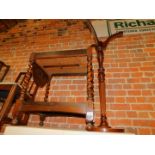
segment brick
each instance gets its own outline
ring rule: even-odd
[[[127,63],[123,62],[124,63],[119,63],[119,67],[127,67],[129,65]],[[120,55],[119,56],[120,58]]]
[[[127,119],[116,119],[118,120],[111,119],[110,122],[111,126],[122,126],[120,127],[125,126],[131,126],[132,122],[131,120]]]
[[[115,113],[115,117],[122,118],[128,117],[127,116],[125,111],[116,111]]]
[[[146,87],[146,84],[141,84],[137,83],[139,84],[136,83],[132,85],[133,89],[146,89],[147,85]]]
[[[129,68],[125,68],[124,67],[123,72],[138,72],[140,70],[137,68],[131,67]]]
[[[115,117],[115,112],[111,111],[107,111],[107,113],[106,113],[108,118],[113,117]],[[99,115],[100,117],[100,114]]]
[[[69,85],[69,89],[72,90],[77,90],[77,85]]]
[[[125,96],[126,95],[126,91],[120,90],[112,91],[111,89],[110,92],[109,90],[107,94],[110,96]]]
[[[114,86],[110,84],[111,85],[107,84],[106,87],[106,89],[113,89]]]
[[[147,88],[152,89],[154,89],[155,88],[155,84],[153,83],[149,84],[147,84]]]
[[[79,125],[75,124],[70,124],[69,127],[69,129],[72,129],[77,130],[77,129],[81,130],[85,130],[85,125],[81,125],[77,124]]]
[[[125,103],[125,98],[123,97],[119,97],[115,98],[115,103]]]
[[[106,97],[106,101],[109,103],[114,103],[114,97]]]
[[[85,119],[83,118],[68,118],[67,121],[67,123],[72,124],[85,124]]]
[[[149,113],[147,112],[138,112],[138,117],[141,118],[149,118]]]
[[[111,110],[130,110],[130,105],[128,104],[111,104],[110,106]]]
[[[113,77],[129,77],[130,74],[128,73],[115,73],[110,75],[113,75]],[[107,75],[106,76],[107,78]]]
[[[79,80],[75,80],[71,83],[74,84],[83,84],[81,85],[86,84],[86,81],[80,80]]]
[[[155,66],[153,67],[141,67],[140,70],[143,71],[154,71],[155,70]]]
[[[149,78],[141,78],[140,81],[142,83],[147,83],[151,82],[151,79]]]
[[[138,78],[130,78],[132,79],[127,79],[127,82],[130,83],[139,83],[140,81],[140,79]]]
[[[135,62],[131,62],[133,63],[129,63],[129,67],[140,67],[141,65],[141,63]]]
[[[86,92],[87,86],[85,85],[78,85],[77,88],[79,91],[83,90],[81,91],[85,90]]]
[[[155,119],[155,112],[150,112],[149,114],[151,118]]]
[[[155,48],[144,48],[144,52],[155,52]]]
[[[131,89],[132,87],[132,85],[130,84],[123,84],[123,89]]]
[[[66,103],[67,102],[75,103],[76,102],[76,98],[75,97],[71,97],[69,95],[66,99]],[[84,100],[83,101],[83,102],[87,100],[86,99]]]
[[[73,91],[72,90],[71,95],[76,96],[86,96],[86,91]]]
[[[55,96],[70,96],[71,92],[69,91],[54,91],[53,94]]]
[[[155,121],[153,120],[133,120],[133,125],[135,126],[148,127],[155,127]]]
[[[151,134],[154,135],[155,135],[155,129],[152,128],[151,130]]]
[[[150,104],[131,104],[131,109],[134,110],[153,110],[153,106]]]
[[[146,102],[146,98],[144,97],[137,97],[136,100],[137,103],[145,103]]]
[[[115,73],[119,72],[123,72],[123,68],[109,68],[108,67],[107,72],[112,72],[114,73],[117,72]]]
[[[152,134],[152,133],[151,129],[147,128],[139,128],[138,130],[137,128],[137,133],[141,135],[148,135]]]
[[[132,61],[135,62],[140,62],[143,61],[141,62],[145,61],[145,58],[144,57],[135,57],[137,58],[132,58]]]
[[[31,118],[30,118],[32,122],[39,122],[39,118],[40,119],[38,115],[31,115]]]
[[[150,98],[146,98],[146,101],[149,103],[155,103],[155,97],[148,97]]]
[[[155,56],[155,53],[150,53],[149,55],[153,57]]]
[[[78,97],[74,98],[76,100],[74,101],[78,103],[82,102],[86,102],[86,97]]]
[[[154,66],[154,62],[146,62],[148,61],[142,63],[143,67],[150,66]]]
[[[60,123],[66,123],[67,122],[67,118],[65,117],[55,117],[53,118],[53,122],[57,123],[55,122]]]
[[[126,97],[126,102],[129,103],[136,103],[136,98],[134,97]]]
[[[63,84],[66,85],[67,84],[71,84],[71,80],[59,80],[55,83],[59,84]]]
[[[60,90],[60,88],[57,84],[56,86],[53,86],[52,89],[55,90]]]
[[[128,117],[131,118],[136,118],[137,116],[137,112],[135,111],[128,111],[127,114]]]
[[[125,79],[108,79],[108,83],[125,83]]]
[[[152,91],[150,90],[142,90],[142,95],[145,96],[152,96]]]
[[[152,78],[152,80],[151,80],[154,84],[155,82],[155,78]]]
[[[132,78],[133,77],[138,77],[136,78],[141,77],[143,76],[143,73],[141,72],[137,72],[135,73],[131,73]]]
[[[129,90],[128,93],[129,96],[141,96],[141,91],[139,90]]]

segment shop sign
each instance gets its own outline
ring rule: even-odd
[[[125,33],[123,34],[135,34],[142,33],[155,32],[155,19],[136,19],[134,20],[114,20],[106,21],[108,22],[107,26],[108,24],[108,30],[110,34],[113,34],[117,32],[122,31]]]

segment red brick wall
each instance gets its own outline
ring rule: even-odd
[[[109,44],[105,54],[105,62],[104,64],[106,72],[106,89],[107,111],[108,121],[111,126],[124,128],[128,131],[138,134],[155,134],[155,78],[155,33],[148,33],[146,34],[132,35],[114,40]],[[27,21],[19,24],[8,31],[0,34],[0,59],[12,66],[5,81],[13,81],[20,71],[24,71],[26,70],[29,57],[32,52],[41,52],[82,48],[86,48],[93,43],[93,41],[88,30],[81,20],[27,20]],[[52,79],[51,86],[52,88],[50,92],[49,100],[56,101],[70,101],[77,102],[86,100],[86,77],[61,77]],[[45,126],[51,127],[84,129],[85,125],[85,120],[80,118],[54,117],[46,117]],[[100,114],[99,107],[97,76],[97,67],[98,69],[95,50],[94,52],[93,63],[95,74],[95,114],[96,126],[99,122],[98,119]],[[30,116],[29,125],[34,126],[38,125],[39,119],[37,115]],[[42,89],[37,97],[39,100],[44,97],[44,92]]]

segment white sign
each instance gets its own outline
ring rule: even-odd
[[[135,34],[142,33],[155,32],[155,19],[151,20],[153,19],[147,19],[149,20],[143,19],[145,20],[141,19],[136,19],[132,20],[115,20],[107,21],[108,23],[109,33],[112,34],[117,33],[115,32],[123,31],[125,35],[126,34]]]

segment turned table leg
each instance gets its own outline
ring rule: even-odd
[[[92,50],[91,46],[88,50],[88,55],[87,59],[88,63],[87,67],[88,71],[87,80],[87,93],[88,97],[87,95],[88,106],[86,116],[86,124],[87,124],[86,128],[87,130],[91,130],[91,129],[94,124],[94,111],[93,113],[94,109],[94,91],[93,87],[94,89],[93,83],[94,85],[93,80],[94,77],[92,76],[94,75],[93,71],[92,62]]]
[[[48,101],[48,99],[50,87],[51,78],[50,78],[46,86],[45,94],[44,101],[46,104]],[[44,121],[46,117],[46,114],[41,113],[40,115],[39,113],[40,117],[40,121],[39,126],[43,126],[44,125]]]

